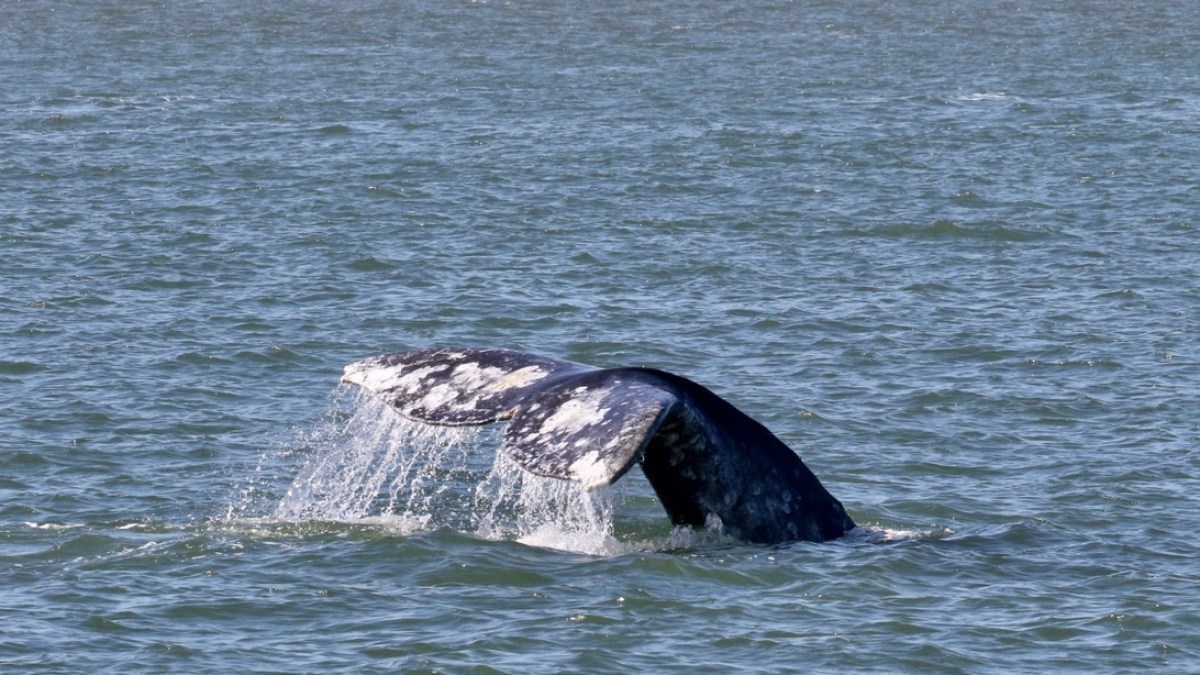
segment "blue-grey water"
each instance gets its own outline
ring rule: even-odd
[[[1200,39],[1200,3],[769,0],[740,2],[484,0],[189,2],[7,0],[0,15],[0,664],[5,672],[773,673],[782,672],[1200,672],[1200,568],[1195,519],[1200,483]],[[768,547],[742,544],[709,531],[674,531],[639,475],[592,496],[532,483],[494,463],[495,433],[421,431],[337,383],[343,364],[384,352],[443,344],[511,347],[603,366],[649,365],[685,374],[728,398],[797,449],[864,530],[839,542]]]

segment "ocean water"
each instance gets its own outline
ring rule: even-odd
[[[648,1],[134,2],[10,0],[0,14],[0,645],[4,672],[850,673],[1200,672],[1200,554],[1194,521],[1200,478],[1200,179],[1200,4],[1185,2]],[[444,344],[515,348],[602,366],[647,365],[682,373],[726,397],[790,443],[863,528],[839,542],[757,547],[709,531],[673,530],[638,472],[597,494],[523,475],[496,456],[496,429],[423,429],[337,382],[344,364],[382,352]]]

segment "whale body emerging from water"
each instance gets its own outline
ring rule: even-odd
[[[638,463],[675,525],[706,526],[718,521],[726,533],[753,542],[825,541],[839,537],[856,526],[839,502],[827,491],[798,455],[763,426],[706,388],[681,376],[647,367],[602,368],[502,349],[437,348],[376,356],[346,366],[341,381],[366,389],[407,418],[435,425],[477,425],[509,420],[500,450],[532,474],[577,482],[587,489],[610,485]]]

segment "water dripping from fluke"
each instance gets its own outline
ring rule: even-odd
[[[402,536],[446,528],[491,540],[514,540],[528,545],[596,555],[612,555],[643,546],[620,543],[613,534],[614,487],[588,491],[576,483],[531,475],[496,450],[495,431],[481,427],[433,426],[405,419],[369,393],[341,386],[328,419],[313,430],[297,435],[292,447],[275,455],[295,473],[284,493],[271,502],[271,490],[263,486],[244,486],[239,505],[230,507],[229,520],[287,528],[318,523],[376,527]],[[256,473],[272,472],[261,464]]]

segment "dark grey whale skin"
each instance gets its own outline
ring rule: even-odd
[[[700,527],[719,524],[727,534],[750,542],[774,544],[795,541],[825,541],[841,537],[856,526],[839,501],[830,494],[798,455],[766,428],[705,387],[676,374],[650,368],[600,368],[503,349],[437,348],[383,355],[348,365],[342,380],[371,391],[406,417],[431,424],[466,425],[511,420],[500,450],[531,473],[579,482],[590,488],[613,483],[638,463],[673,523]]]

